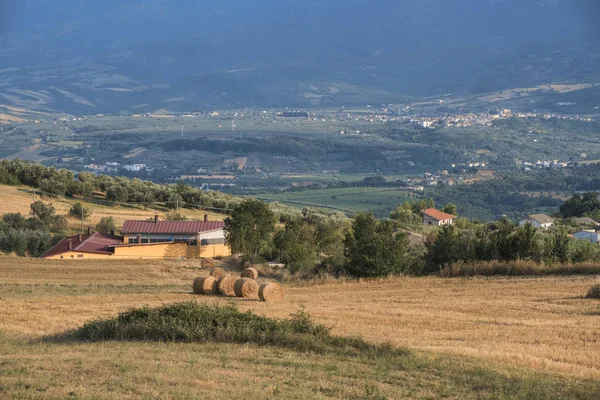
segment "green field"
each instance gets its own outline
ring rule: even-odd
[[[385,216],[395,207],[408,200],[414,195],[404,190],[396,188],[362,187],[355,188],[345,188],[314,190],[295,192],[285,192],[274,194],[270,194],[258,195],[258,198],[267,201],[275,201],[286,204],[298,206],[306,206],[323,207],[335,209],[345,212],[352,213],[363,211],[370,211],[379,216]]]

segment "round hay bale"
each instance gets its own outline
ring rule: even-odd
[[[193,285],[193,290],[195,294],[213,295],[217,293],[217,280],[211,276],[201,277],[195,279]]]
[[[227,276],[219,280],[218,287],[218,292],[222,295],[230,297],[236,297],[236,295],[234,287],[237,280],[237,278],[233,276]]]
[[[205,258],[201,260],[201,267],[204,268],[214,268],[215,263],[213,259],[211,258]]]
[[[214,277],[215,279],[219,280],[223,278],[227,275],[225,270],[221,268],[213,268],[210,272],[210,276]]]
[[[276,283],[267,283],[262,285],[261,285],[258,292],[260,300],[267,302],[272,302],[281,301],[284,297],[284,291],[282,286]]]
[[[255,280],[247,278],[243,278],[237,280],[234,285],[234,292],[237,297],[246,298],[258,298],[259,285]]]
[[[248,268],[247,268],[242,271],[241,276],[243,278],[248,278],[256,280],[259,276],[259,273],[257,269],[252,267]]]

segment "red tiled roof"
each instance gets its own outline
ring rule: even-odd
[[[113,252],[109,246],[111,246],[122,243],[122,237],[105,234],[97,232],[90,235],[82,235],[82,240],[79,242],[79,235],[71,236],[62,240],[52,248],[40,256],[40,258],[45,258],[57,255],[71,251],[75,251],[84,253],[105,254],[112,254]],[[72,250],[68,250],[68,242],[72,241]]]
[[[160,221],[156,222],[152,221],[126,221],[121,231],[122,234],[152,233],[161,234],[195,234],[201,232],[211,231],[221,229],[224,227],[224,221]]]
[[[436,209],[432,208],[431,208],[424,211],[424,214],[438,221],[440,221],[457,218],[456,217],[456,216],[442,212]]]

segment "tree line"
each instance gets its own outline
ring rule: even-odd
[[[544,264],[565,263],[600,262],[600,246],[585,240],[577,240],[569,236],[569,225],[560,221],[556,226],[546,230],[537,229],[529,223],[521,226],[506,218],[488,223],[457,218],[454,225],[446,226],[433,230],[422,225],[422,211],[435,205],[433,200],[422,200],[405,203],[392,212],[389,219],[377,220],[371,213],[359,213],[351,220],[334,218],[304,210],[301,216],[278,220],[266,204],[254,199],[248,199],[236,208],[225,222],[226,240],[234,254],[239,254],[245,262],[275,261],[285,263],[291,273],[305,276],[323,273],[338,275],[343,274],[356,277],[374,277],[401,274],[422,274],[439,273],[444,267],[458,263],[484,261],[505,261],[528,260]],[[408,236],[422,231],[422,243],[409,243]],[[457,215],[456,205],[449,203],[442,210],[450,214]]]
[[[45,194],[52,196],[75,196],[85,198],[91,198],[99,195],[116,204],[128,202],[139,204],[147,208],[159,203],[173,209],[185,207],[190,208],[203,207],[210,208],[231,209],[240,203],[241,199],[215,191],[203,191],[182,183],[166,185],[145,181],[135,178],[113,177],[105,175],[97,175],[90,172],[80,172],[76,174],[70,170],[52,168],[39,164],[16,160],[1,160],[0,165],[0,184],[11,185],[24,185],[38,189]]]

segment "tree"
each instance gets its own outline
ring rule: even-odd
[[[83,206],[81,203],[78,202],[73,204],[69,211],[69,215],[75,218],[80,219],[87,220],[92,214],[91,208]]]
[[[55,212],[55,208],[50,204],[46,204],[39,200],[31,204],[30,209],[31,207],[32,214],[49,226],[52,222],[53,218],[56,216]]]
[[[183,207],[184,203],[183,197],[179,194],[177,193],[173,193],[168,199],[166,203],[166,207],[170,209],[177,210],[182,207]]]
[[[286,264],[289,270],[293,273],[301,271],[307,272],[314,268],[318,258],[315,231],[315,227],[310,224],[306,221],[298,220],[292,220],[287,222],[284,229],[277,230],[273,240],[275,248],[279,255],[280,261]]]
[[[248,199],[243,202],[233,210],[231,216],[225,219],[225,224],[224,228],[226,241],[233,253],[241,254],[244,260],[249,261],[255,261],[272,243],[272,238],[275,228],[275,217],[273,213],[265,203],[255,199]]]
[[[359,277],[375,277],[402,273],[409,270],[407,263],[408,257],[408,241],[405,234],[401,232],[394,234],[391,221],[378,222],[372,214],[360,213],[356,217],[352,225],[352,231],[347,234],[344,242],[345,246],[346,264],[345,269],[348,274]]]
[[[24,229],[26,226],[27,222],[25,218],[19,213],[7,213],[2,216],[2,220],[8,225],[8,227],[15,229]]]
[[[106,200],[113,201],[117,203],[126,202],[128,199],[129,194],[127,190],[123,186],[116,184],[118,185],[113,185],[108,188],[106,192]]]
[[[437,272],[442,267],[453,263],[459,259],[458,254],[459,232],[455,226],[451,225],[446,225],[440,229],[437,235],[433,234],[428,237],[425,243],[427,249],[426,272]]]
[[[98,224],[96,225],[95,230],[98,232],[108,234],[116,230],[116,225],[114,220],[113,217],[102,217]]]
[[[451,215],[458,216],[457,210],[457,206],[455,204],[451,203],[447,203],[443,209],[441,210],[444,212]]]

